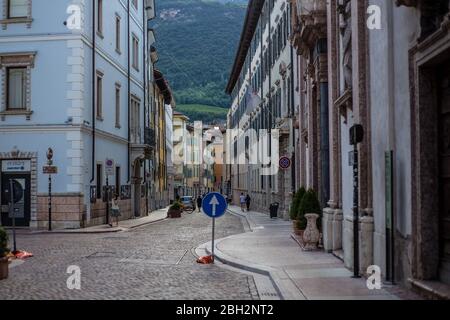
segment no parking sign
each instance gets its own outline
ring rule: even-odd
[[[285,170],[290,168],[292,163],[291,164],[291,159],[289,157],[285,156],[283,157],[281,157],[279,161],[279,166],[280,168]]]

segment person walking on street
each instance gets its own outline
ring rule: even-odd
[[[119,217],[121,216],[119,204],[118,197],[118,195],[116,194],[112,201],[111,212],[111,217],[116,219],[116,225],[118,228],[119,224]],[[113,226],[111,222],[111,227]]]
[[[202,198],[199,194],[196,201],[197,201],[197,204],[198,212],[201,212],[202,202]]]
[[[245,212],[246,200],[246,198],[243,193],[241,193],[240,198],[240,203],[241,209],[244,213]]]
[[[247,211],[251,211],[250,210],[251,199],[249,195],[247,194],[245,201],[246,199],[246,203]]]

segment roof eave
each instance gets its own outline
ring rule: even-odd
[[[247,10],[245,21],[238,48],[234,62],[231,74],[225,91],[227,94],[231,94],[236,83],[239,77],[240,72],[245,61],[246,56],[255,31],[265,0],[250,0]]]

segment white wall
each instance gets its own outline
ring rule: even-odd
[[[402,6],[398,7],[389,0],[371,0],[370,4],[379,5],[382,11],[382,29],[369,31],[369,37],[370,85],[371,93],[370,97],[371,113],[373,195],[374,233],[374,263],[378,265],[385,271],[385,167],[385,151],[394,150],[395,219],[398,230],[405,236],[411,235],[411,144],[409,76],[408,49],[413,46],[410,40],[415,39],[419,28],[417,10]]]

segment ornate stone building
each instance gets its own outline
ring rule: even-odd
[[[252,199],[252,209],[267,212],[271,203],[276,202],[280,203],[280,216],[286,217],[291,202],[295,172],[294,167],[284,170],[271,171],[278,166],[278,157],[272,158],[270,163],[264,163],[251,160],[258,153],[252,143],[244,142],[254,132],[257,136],[263,129],[273,139],[273,143],[266,142],[264,149],[274,156],[279,145],[279,155],[294,160],[293,105],[294,53],[288,39],[290,35],[291,3],[285,0],[272,0],[266,1],[252,0],[249,4],[239,47],[226,92],[232,96],[233,101],[228,119],[228,129],[240,129],[242,134],[226,137],[227,147],[226,154],[234,164],[228,168],[231,179],[232,198],[237,204],[241,193],[249,194]],[[272,130],[278,130],[279,135],[272,134]],[[238,147],[246,145],[244,150]]]
[[[450,42],[449,1],[332,0],[324,1],[293,0],[292,25],[294,32],[291,40],[298,53],[296,87],[296,188],[303,186],[314,188],[320,195],[323,207],[323,241],[325,250],[341,257],[349,269],[354,267],[353,207],[354,199],[353,156],[349,130],[355,123],[364,129],[363,141],[358,144],[359,260],[359,273],[365,276],[367,267],[374,264],[380,266],[384,278],[420,288],[436,288],[450,282],[449,254],[450,250],[449,172],[450,168],[449,72]]]
[[[405,195],[410,208],[407,224],[400,218],[396,232],[395,243],[399,254],[395,257],[400,276],[406,278],[415,286],[424,290],[431,287],[440,295],[439,284],[450,284],[450,75],[450,1],[446,0],[430,1],[421,0],[417,1],[397,1],[398,8],[393,9],[394,15],[392,20],[394,23],[393,36],[405,27],[393,20],[402,14],[408,17],[416,16],[416,24],[410,27],[409,38],[403,37],[405,45],[402,49],[403,73],[409,73],[409,77],[403,77],[402,82],[409,97],[403,100],[396,99],[397,104],[404,104],[406,114],[409,114],[407,125],[410,129],[410,169],[404,174],[408,178],[410,194]],[[424,280],[436,280],[429,282],[424,286]],[[397,148],[402,148],[400,140]],[[401,167],[402,163],[398,163],[396,167]],[[400,96],[396,90],[395,97]]]

